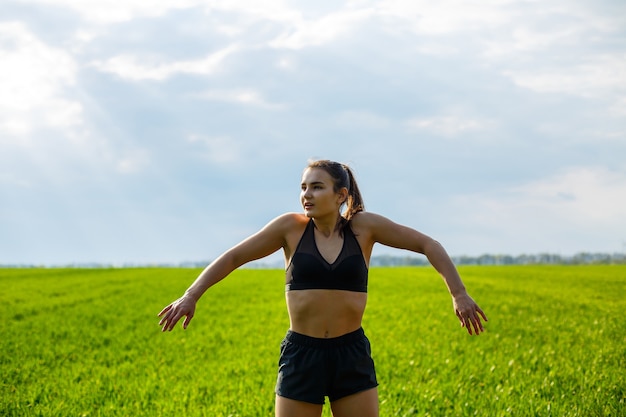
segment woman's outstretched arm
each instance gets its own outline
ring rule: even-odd
[[[487,322],[487,316],[469,295],[453,262],[441,244],[430,237],[416,230],[396,223],[384,217],[372,213],[364,212],[358,214],[359,221],[355,219],[368,232],[370,240],[388,246],[408,250],[425,255],[429,261],[442,277],[452,298],[454,310],[462,326],[466,328],[469,334],[478,334],[484,330],[481,318]]]
[[[185,317],[182,327],[186,329],[194,315],[197,301],[211,287],[223,279],[237,268],[251,261],[265,257],[275,252],[284,246],[285,236],[290,226],[293,222],[293,215],[287,214],[273,220],[258,232],[227,251],[206,267],[181,297],[164,308],[158,315],[161,319],[159,323],[162,327],[162,331],[171,331],[180,319]]]

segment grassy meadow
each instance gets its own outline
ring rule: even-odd
[[[188,330],[161,334],[156,313],[185,290],[200,270],[168,268],[129,268],[125,269],[0,269],[0,300],[4,313],[0,325],[0,416],[273,416],[274,387],[279,344],[289,326],[284,300],[284,272],[276,270],[240,269],[204,295]],[[486,333],[478,337],[469,336],[459,325],[443,282],[431,267],[373,268],[370,272],[369,303],[364,322],[377,366],[382,416],[625,416],[626,371],[626,266],[541,266],[463,267],[459,269],[470,292],[489,317]],[[327,404],[323,416],[331,416]]]

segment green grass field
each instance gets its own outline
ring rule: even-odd
[[[288,326],[284,297],[284,273],[276,270],[239,270],[205,294],[188,330],[161,334],[156,314],[193,282],[199,270],[146,268],[142,269],[0,269],[0,300],[4,312],[0,327],[0,416],[272,416],[278,347]],[[626,416],[625,396],[626,380],[626,266],[512,266],[508,267],[464,267],[459,269],[470,292],[490,318],[485,334],[472,338],[459,326],[444,284],[431,267],[371,269],[370,291],[364,326],[370,339],[380,384],[381,416]],[[331,416],[327,405],[323,415]]]

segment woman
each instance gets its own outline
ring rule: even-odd
[[[183,316],[183,328],[187,328],[194,314],[197,301],[206,290],[243,264],[269,255],[283,248],[286,265],[286,300],[291,326],[282,344],[276,391],[276,416],[320,417],[326,396],[330,401],[334,417],[378,416],[378,397],[376,377],[368,340],[361,327],[367,296],[368,263],[375,243],[424,254],[444,279],[452,298],[456,315],[469,334],[483,332],[481,319],[488,320],[483,312],[468,294],[455,267],[443,247],[433,239],[415,230],[395,223],[381,216],[365,211],[360,193],[351,170],[345,165],[325,160],[310,163],[303,173],[300,198],[305,214],[288,213],[274,219],[261,230],[224,253],[203,271],[182,297],[163,309],[159,314],[163,331],[171,331]],[[346,208],[342,216],[341,209],[345,204]]]

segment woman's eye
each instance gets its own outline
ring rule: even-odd
[[[311,189],[316,190],[320,190],[324,189],[324,187],[320,185],[315,185],[308,188]],[[303,192],[307,191],[307,187],[302,185],[301,190]]]

